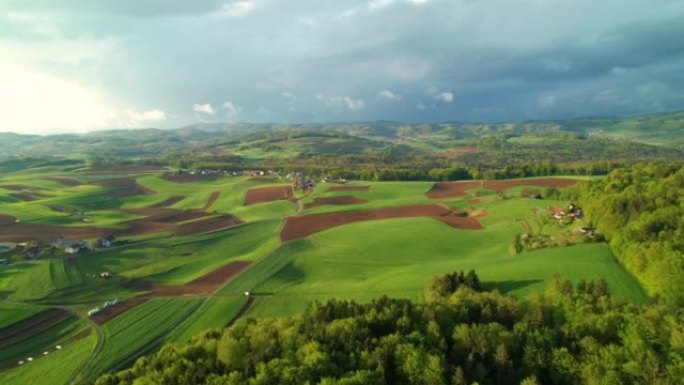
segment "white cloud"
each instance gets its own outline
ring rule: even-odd
[[[288,91],[284,91],[286,92],[282,92],[282,96],[283,96],[288,99],[293,100],[298,98],[292,93]]]
[[[402,96],[401,94],[398,94],[388,90],[383,90],[378,93],[378,98],[383,99],[395,101],[401,100]]]
[[[166,120],[166,115],[164,111],[158,109],[154,109],[152,110],[146,111],[142,113],[138,117],[140,121],[147,122],[157,122]]]
[[[426,108],[425,104],[424,104],[421,102],[420,102],[416,104],[416,109],[421,110],[425,110]]]
[[[443,91],[445,92],[441,92],[434,96],[436,100],[444,102],[449,103],[453,102],[454,98],[454,94],[453,93],[448,91]]]
[[[228,101],[223,104],[223,108],[225,109],[228,119],[231,120],[235,119],[242,109],[238,106],[234,105],[231,101]]]
[[[371,0],[368,5],[369,10],[377,10],[381,9],[398,2],[397,0]],[[427,3],[428,0],[404,0],[402,2],[417,5]]]
[[[236,18],[245,17],[255,9],[256,2],[247,0],[249,1],[238,1],[226,3],[223,4],[220,14],[223,16]]]
[[[315,97],[329,107],[345,107],[350,110],[354,111],[362,109],[365,105],[365,101],[362,99],[355,99],[348,96],[327,96],[320,94]]]
[[[210,115],[214,115],[215,114],[215,110],[213,108],[211,104],[207,103],[205,104],[194,104],[192,107],[193,111]]]

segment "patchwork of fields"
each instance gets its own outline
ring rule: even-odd
[[[164,342],[186,341],[208,328],[221,328],[241,315],[261,317],[298,313],[311,301],[335,297],[364,301],[383,295],[421,300],[425,284],[431,276],[457,270],[476,269],[485,287],[519,295],[542,290],[556,273],[576,282],[582,279],[606,279],[614,296],[636,304],[647,301],[642,288],[619,264],[605,243],[594,243],[577,233],[585,224],[584,220],[558,221],[549,215],[570,202],[528,198],[530,187],[541,195],[546,187],[567,187],[578,181],[564,178],[448,183],[412,182],[353,182],[345,184],[320,184],[312,190],[298,191],[287,178],[238,176],[205,177],[173,174],[154,168],[134,168],[119,170],[44,170],[0,175],[0,331],[0,383],[55,383],[87,382],[103,372],[121,368]],[[511,246],[522,233],[554,241],[554,247],[521,250]],[[89,246],[74,253],[75,243]],[[97,314],[87,314],[94,308],[102,308]],[[105,247],[106,238],[114,243]]]

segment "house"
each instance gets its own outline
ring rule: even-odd
[[[40,257],[43,251],[41,246],[38,244],[28,244],[23,252],[23,258],[26,259],[36,259]]]
[[[87,313],[89,317],[99,313],[101,310],[100,308],[96,307],[88,311],[88,313]]]
[[[108,235],[107,237],[100,239],[99,244],[101,247],[106,248],[112,247],[115,246],[116,242],[116,238],[112,235]]]
[[[79,241],[64,241],[64,249],[67,254],[75,255],[89,250],[89,248],[87,242],[81,240]]]

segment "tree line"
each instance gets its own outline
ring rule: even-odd
[[[465,277],[455,273],[431,280],[439,286],[446,283],[447,290],[432,292],[425,303],[383,297],[365,304],[342,300],[314,302],[300,315],[266,319],[242,319],[227,329],[206,331],[187,343],[167,345],[154,354],[140,358],[130,369],[103,376],[97,380],[96,385],[143,384],[308,384],[331,385],[392,384],[458,385],[465,384],[497,385],[520,384],[679,384],[684,376],[684,318],[681,309],[659,304],[647,307],[637,307],[613,301],[604,282],[584,282],[576,286],[558,277],[554,278],[545,292],[521,298],[470,288]]]

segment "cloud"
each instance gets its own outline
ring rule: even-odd
[[[154,109],[152,110],[146,111],[138,115],[137,118],[142,122],[157,122],[164,121],[167,119],[166,114],[164,111],[158,109]]]
[[[298,98],[291,92],[287,91],[284,92],[282,92],[282,96],[290,100],[294,100]]]
[[[193,104],[192,108],[194,112],[197,112],[210,115],[214,115],[215,111],[211,104],[207,103],[205,104]]]
[[[348,96],[327,96],[319,94],[315,97],[329,107],[345,107],[352,111],[356,111],[364,108],[366,102],[362,99],[355,99]]]
[[[229,120],[234,120],[240,112],[242,109],[238,106],[234,105],[231,101],[226,101],[223,105],[224,110],[225,108],[226,114]]]
[[[256,4],[254,1],[233,1],[235,2],[224,3],[222,7],[220,12],[221,16],[227,17],[238,18],[244,17],[254,11]]]
[[[383,99],[395,101],[401,100],[402,96],[402,95],[393,92],[388,90],[383,90],[378,93],[378,98]]]
[[[454,94],[452,92],[444,91],[445,92],[440,92],[433,97],[438,101],[441,101],[446,103],[450,103],[453,102],[454,98]]]
[[[538,101],[539,105],[542,107],[551,109],[556,108],[557,99],[556,95],[552,94],[547,94],[539,96]]]

